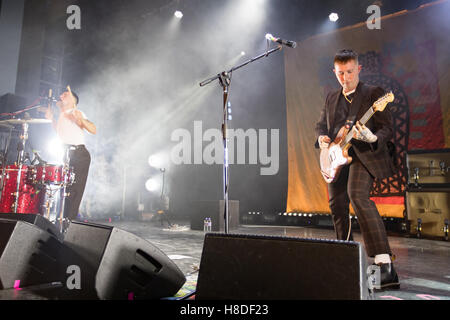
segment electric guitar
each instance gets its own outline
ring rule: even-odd
[[[353,138],[352,134],[347,134],[353,131],[347,123],[339,131],[334,141],[330,143],[329,147],[320,151],[320,162],[321,172],[326,182],[329,183],[335,182],[338,178],[341,168],[351,163],[352,159],[348,154],[348,151],[351,146],[351,139]],[[364,126],[377,111],[383,112],[387,105],[389,103],[394,101],[394,94],[391,92],[376,100],[373,104],[359,121]]]

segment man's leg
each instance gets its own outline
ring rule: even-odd
[[[75,176],[75,181],[72,185],[68,186],[66,191],[69,195],[65,200],[64,213],[65,217],[71,220],[75,220],[78,214],[79,208],[83,195],[85,188],[88,175],[91,158],[89,152],[84,148],[79,148],[81,149],[74,150],[70,152],[70,165],[73,169]]]
[[[391,251],[386,232],[385,227],[374,202],[369,199],[370,193],[374,179],[360,161],[355,161],[350,168],[348,188],[348,192],[350,200],[358,218],[361,232],[364,240],[365,246],[368,256],[375,257],[375,263],[379,266],[380,270],[379,289],[391,288],[396,289],[400,288],[399,280],[390,257]]]
[[[390,254],[391,252],[384,224],[374,202],[370,200],[370,193],[374,179],[360,161],[356,160],[350,167],[348,187],[348,192],[352,206],[356,213],[368,256],[374,257],[375,255],[382,254]]]
[[[347,182],[349,171],[348,165],[342,169],[340,174],[336,182],[328,184],[328,189],[329,203],[332,215],[332,217],[337,239],[340,240],[346,240],[349,236],[349,240],[352,240],[352,234],[349,235],[349,205],[350,201],[347,192]]]

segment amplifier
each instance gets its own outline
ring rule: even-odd
[[[407,157],[408,179],[408,184],[411,186],[450,188],[450,149],[442,149],[444,150],[426,151],[412,151],[408,152]]]
[[[442,237],[446,240],[448,240],[448,234],[450,215],[450,189],[422,189],[421,191],[415,190],[406,192],[406,200],[407,216],[410,223],[410,230],[411,234],[415,234],[419,237],[423,235],[434,237]]]

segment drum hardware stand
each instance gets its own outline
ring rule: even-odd
[[[55,196],[56,192],[60,191],[61,187],[60,186],[54,190],[52,190],[50,186],[46,186],[45,188],[46,190],[46,194],[48,197],[48,198],[43,206],[45,209],[45,214],[46,218],[50,221],[50,209],[55,201],[54,198],[54,194]],[[57,216],[56,219],[58,218]]]
[[[25,122],[22,124],[23,130],[23,135],[20,136],[21,142],[21,144],[19,141],[18,149],[20,149],[18,154],[17,163],[19,170],[18,168],[17,180],[17,184],[15,196],[14,209],[14,213],[17,213],[19,197],[21,176],[22,174],[22,169],[24,161],[25,149],[26,141],[28,138],[28,132],[29,124]]]
[[[63,181],[61,199],[61,206],[59,214],[59,218],[57,217],[56,221],[60,220],[59,221],[60,232],[64,233],[65,231],[64,223],[65,217],[65,198],[71,194],[67,194],[66,190],[68,182],[68,177],[70,158],[69,156],[70,148],[68,147],[67,146],[66,151],[64,158],[63,172]]]
[[[53,193],[48,191],[46,191],[49,196],[49,198],[46,202],[44,206],[45,208],[45,215],[48,220],[50,220],[50,208],[53,203]]]
[[[4,180],[7,164],[8,153],[9,147],[10,142],[12,134],[13,126],[10,126],[10,130],[8,136],[5,146],[5,150],[3,156],[2,167],[2,171],[0,179],[0,200],[1,202],[3,192],[4,184]]]
[[[160,214],[160,220],[162,227],[163,225],[163,214],[168,223],[168,227],[170,228],[173,226],[169,219],[167,215],[169,206],[164,195],[165,179],[165,173],[166,169],[164,168],[159,168],[162,173],[162,183],[160,199],[159,204],[159,209],[158,214]]]
[[[228,70],[230,71],[224,71],[212,77],[201,82],[200,85],[202,87],[212,82],[217,79],[222,87],[223,93],[223,116],[222,131],[224,150],[223,175],[224,212],[224,219],[225,233],[229,233],[229,184],[229,174],[228,151],[228,122],[231,118],[229,114],[229,109],[230,105],[228,102],[229,88],[230,88],[232,72],[251,63],[264,57],[267,57],[271,54],[282,49],[281,45],[274,49],[268,50],[264,53]]]

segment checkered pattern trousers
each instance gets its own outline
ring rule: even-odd
[[[346,240],[349,232],[349,204],[351,203],[357,216],[363,238],[366,251],[368,256],[372,257],[378,254],[391,254],[386,232],[385,227],[374,202],[370,200],[370,193],[374,178],[363,165],[358,158],[354,156],[353,161],[349,166],[345,166],[341,171],[337,181],[328,185],[329,199],[329,203],[333,219],[334,227],[336,234],[338,240]],[[352,240],[352,235],[350,234],[349,240]]]

